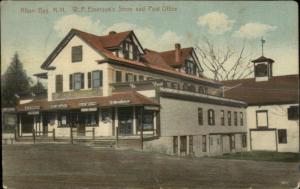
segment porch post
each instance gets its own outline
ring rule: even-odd
[[[180,153],[181,149],[180,136],[177,137],[178,143],[178,151],[177,152],[179,157],[181,155],[181,151]]]
[[[153,123],[153,135],[156,136],[157,136],[157,111],[153,111],[154,116]]]
[[[141,144],[141,148],[143,151],[143,139],[144,141],[143,136],[143,106],[141,109],[141,117],[140,130]]]
[[[116,106],[115,111],[115,138],[116,142],[115,143],[117,149],[118,147],[118,142],[119,128],[118,113],[118,109]]]
[[[133,134],[136,134],[137,133],[136,124],[136,108],[134,105],[133,110]]]

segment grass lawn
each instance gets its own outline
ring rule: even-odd
[[[230,154],[226,154],[221,156],[217,156],[214,158],[223,159],[229,159],[246,160],[265,161],[270,161],[289,162],[300,162],[300,154],[298,153],[276,152],[260,151],[254,151],[250,152],[239,152]]]

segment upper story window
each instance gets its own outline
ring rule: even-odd
[[[187,74],[196,75],[197,69],[196,65],[193,61],[189,60],[186,60],[185,66],[185,70]]]
[[[236,127],[238,123],[237,112],[234,112],[234,124]]]
[[[225,124],[225,115],[224,110],[221,110],[221,125],[224,126]]]
[[[288,120],[298,120],[299,118],[299,106],[290,106],[288,109]]]
[[[214,110],[210,109],[208,111],[208,125],[215,125],[215,117]]]
[[[231,126],[231,111],[229,111],[227,112],[228,126]]]
[[[266,110],[257,110],[256,113],[256,123],[258,128],[261,127],[268,127],[268,111]]]
[[[102,78],[103,76],[102,71],[98,70],[97,71],[93,71],[92,74],[92,88],[95,88],[102,87]]]
[[[72,47],[72,62],[78,62],[82,61],[82,46],[76,46]]]
[[[198,123],[199,125],[203,125],[203,109],[202,108],[198,108]]]
[[[74,75],[74,79],[73,84],[74,82],[74,88],[75,90],[79,90],[84,88],[84,74],[82,73],[75,73]]]
[[[278,143],[281,144],[283,143],[284,144],[288,143],[287,142],[287,130],[285,129],[278,129]]]
[[[55,80],[56,88],[56,92],[62,92],[63,90],[63,75],[56,75]]]
[[[115,74],[115,81],[118,82],[122,82],[122,72],[120,71],[116,71]]]
[[[244,124],[243,112],[240,112],[240,126],[243,126]]]

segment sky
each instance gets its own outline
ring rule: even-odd
[[[180,43],[184,47],[202,45],[205,38],[213,42],[218,49],[229,47],[238,51],[245,44],[245,53],[253,59],[261,56],[261,36],[267,41],[264,45],[264,55],[275,60],[274,67],[274,75],[298,74],[298,11],[297,3],[293,1],[261,1],[257,2],[233,1],[201,1],[178,1],[174,2],[170,1],[116,1],[112,2],[100,1],[27,1],[1,2],[1,75],[5,72],[15,52],[18,52],[25,69],[30,76],[35,73],[45,72],[39,67],[72,27],[98,35],[104,35],[111,31],[118,31],[134,30],[143,47],[159,51],[174,49],[174,43]],[[206,69],[205,75],[210,76]]]

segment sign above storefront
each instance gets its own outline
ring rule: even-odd
[[[10,108],[2,108],[2,112],[15,112],[16,110],[16,109],[12,107]]]
[[[66,104],[53,104],[55,105],[50,105],[50,108],[53,109],[61,109],[66,108],[69,106]]]
[[[25,110],[39,110],[40,108],[40,106],[25,106]]]
[[[97,108],[95,107],[91,108],[81,108],[81,112],[93,112],[97,111]]]
[[[39,115],[39,111],[30,111],[26,114],[31,115]]]
[[[82,102],[84,103],[79,103],[79,106],[82,107],[95,106],[98,104],[95,102]]]
[[[159,107],[157,106],[144,106],[144,110],[148,110],[157,111],[159,110]]]
[[[128,104],[132,101],[128,100],[113,100],[108,102],[112,105],[124,104]]]

